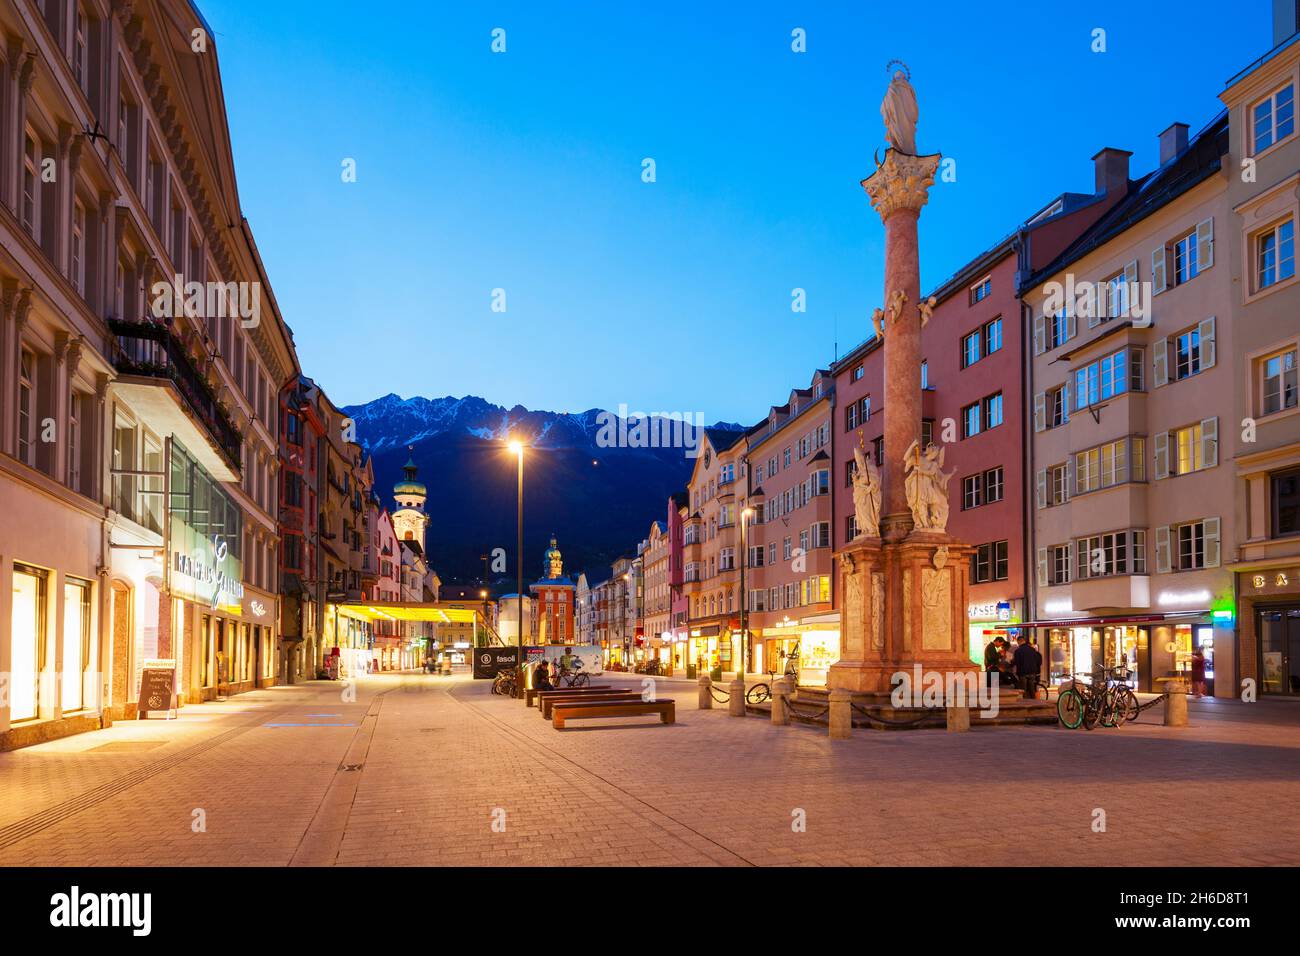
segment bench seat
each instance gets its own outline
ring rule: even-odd
[[[638,699],[629,701],[590,700],[584,701],[558,701],[552,704],[552,724],[555,729],[562,729],[565,725],[566,720],[589,718],[633,716],[647,714],[658,714],[663,724],[671,724],[675,722],[675,703],[672,699],[648,701]]]

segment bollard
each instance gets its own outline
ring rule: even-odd
[[[713,705],[713,699],[711,691],[712,682],[710,676],[706,673],[701,673],[698,678],[697,682],[698,686],[698,709],[712,709]]]
[[[785,678],[774,680],[772,687],[771,723],[775,725],[787,725],[791,722],[788,704],[789,686]]]
[[[1164,716],[1164,726],[1182,727],[1188,725],[1187,688],[1182,681],[1169,681],[1165,695]]]
[[[852,698],[850,692],[841,688],[834,688],[829,693],[829,736],[833,739],[847,739],[851,737],[852,729],[851,702]]]
[[[946,707],[946,729],[950,732],[962,732],[970,730],[970,711],[966,706]]]
[[[743,678],[737,678],[728,684],[729,692],[729,714],[733,716],[742,717],[746,716],[745,705],[746,686]]]

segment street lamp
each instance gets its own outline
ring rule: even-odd
[[[523,571],[523,473],[524,447],[522,443],[513,439],[508,445],[509,450],[517,456],[517,549],[516,553],[517,571],[517,604],[518,610],[517,633],[517,656],[516,697],[524,697],[523,642],[522,634],[523,622],[523,596],[522,591]]]
[[[748,597],[746,587],[746,569],[748,561],[747,538],[747,523],[754,513],[751,508],[747,507],[741,511],[741,543],[740,588],[741,605],[740,616],[741,648],[739,674],[738,679],[743,681],[747,670],[747,653],[748,649],[747,630]]]

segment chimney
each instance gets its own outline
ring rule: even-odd
[[[1187,146],[1189,128],[1187,124],[1175,122],[1159,135],[1159,164],[1163,166],[1182,152]]]
[[[1300,29],[1300,0],[1273,0],[1273,40],[1275,48],[1285,42]]]
[[[1129,151],[1106,147],[1092,157],[1095,165],[1095,193],[1099,195],[1111,193],[1116,190],[1126,190],[1128,183],[1129,158],[1133,154]]]

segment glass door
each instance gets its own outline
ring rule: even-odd
[[[1300,694],[1300,608],[1264,609],[1258,612],[1258,629],[1260,644],[1261,678],[1261,692],[1271,694]]]
[[[15,563],[13,574],[11,673],[9,700],[11,722],[36,718],[39,714],[40,675],[44,665],[44,650],[46,622],[46,588],[47,576],[45,571]]]

